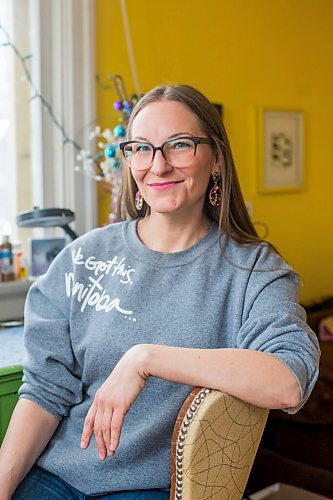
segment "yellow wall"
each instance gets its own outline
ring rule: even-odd
[[[223,103],[225,124],[229,134],[245,198],[253,203],[254,219],[264,221],[269,227],[269,239],[300,274],[304,283],[300,300],[307,303],[333,294],[333,58],[333,0],[209,0],[126,0],[128,14],[140,85],[143,92],[162,82],[187,83],[196,86],[212,101]],[[262,105],[303,110],[305,119],[305,144],[306,186],[302,192],[291,194],[258,194],[256,185],[257,159],[255,116],[255,108]],[[96,49],[96,72],[101,76],[118,73],[123,75],[130,93],[135,92],[127,54],[119,0],[95,0],[97,44]],[[97,109],[100,117],[112,112],[112,104],[116,97],[114,92],[98,89],[97,94]],[[104,196],[100,202],[101,224],[107,220],[108,198]]]

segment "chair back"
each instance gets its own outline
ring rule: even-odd
[[[241,500],[243,495],[265,425],[269,410],[257,407],[222,392],[206,388],[195,388],[183,404],[175,424],[172,441],[172,470],[170,500]]]

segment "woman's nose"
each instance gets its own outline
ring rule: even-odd
[[[157,175],[162,175],[166,172],[170,171],[172,168],[172,166],[168,164],[168,163],[163,154],[161,150],[157,150],[155,154],[151,169],[152,172]]]

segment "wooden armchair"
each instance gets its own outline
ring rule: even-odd
[[[241,500],[266,422],[269,410],[256,407],[227,394],[215,390],[204,388],[195,388],[184,403],[179,413],[174,429],[172,441],[172,470],[170,500]]]

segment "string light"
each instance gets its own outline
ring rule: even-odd
[[[66,133],[64,126],[60,122],[55,115],[53,108],[50,104],[45,98],[38,90],[34,82],[33,82],[31,74],[27,65],[27,61],[31,60],[33,56],[30,54],[23,56],[16,46],[11,40],[9,34],[0,21],[0,30],[3,34],[6,41],[2,43],[0,43],[0,47],[7,47],[11,48],[22,65],[24,74],[21,78],[23,80],[27,80],[30,84],[33,95],[28,99],[31,101],[37,99],[39,99],[45,112],[49,114],[52,121],[55,126],[60,132],[62,136],[62,140],[63,144],[71,144],[77,151],[81,151],[82,147]]]
[[[70,144],[79,152],[82,148],[76,141],[69,137],[65,130],[64,126],[62,125],[55,115],[53,108],[50,104],[39,91],[37,87],[33,81],[31,74],[27,65],[27,62],[31,60],[33,56],[30,54],[23,56],[18,49],[11,40],[9,35],[7,31],[4,27],[0,21],[0,32],[2,32],[5,38],[5,42],[0,43],[0,47],[7,47],[11,48],[14,52],[16,56],[21,63],[23,69],[24,75],[20,78],[28,81],[30,85],[33,95],[29,100],[39,99],[41,103],[44,110],[49,114],[52,121],[56,128],[61,132],[62,138],[63,143]]]
[[[115,212],[115,205],[120,185],[121,177],[120,172],[121,168],[121,153],[119,147],[119,142],[121,142],[126,134],[126,125],[131,112],[138,99],[138,95],[134,95],[130,98],[128,97],[122,77],[119,75],[106,75],[106,82],[102,82],[98,74],[96,77],[96,82],[103,90],[107,90],[111,88],[115,89],[118,99],[113,106],[116,112],[120,115],[118,119],[119,124],[112,131],[108,128],[103,131],[97,126],[89,135],[89,140],[95,141],[101,139],[97,143],[98,151],[94,158],[90,151],[85,149],[67,134],[65,129],[56,116],[54,111],[51,105],[39,91],[33,80],[28,65],[34,55],[30,54],[23,56],[16,46],[11,40],[9,34],[0,21],[0,32],[2,32],[5,38],[4,42],[0,43],[0,47],[7,47],[11,48],[22,65],[23,73],[21,80],[28,81],[31,88],[31,96],[29,102],[37,99],[40,101],[42,108],[50,117],[53,124],[61,133],[63,146],[72,145],[76,151],[76,158],[80,165],[74,165],[74,171],[79,172],[98,182],[105,182],[111,185],[109,190],[112,194],[111,220],[112,222],[112,216]]]

